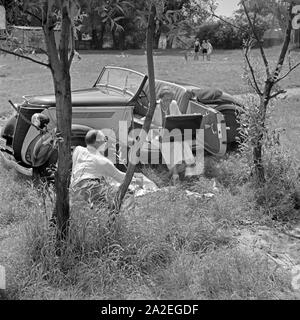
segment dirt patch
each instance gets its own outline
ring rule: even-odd
[[[285,269],[291,274],[291,283],[292,284],[294,274],[293,273],[295,269],[300,265],[300,235],[298,238],[298,234],[300,231],[300,225],[298,225],[289,231],[279,230],[273,227],[261,226],[254,224],[250,226],[246,226],[236,231],[235,236],[238,243],[238,247],[245,251],[254,253],[256,252],[261,253],[267,257],[275,266]],[[300,290],[293,289],[294,299],[300,299]]]

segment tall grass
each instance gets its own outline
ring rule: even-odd
[[[32,185],[32,183],[16,174],[12,172],[6,170],[2,168],[0,175],[0,204],[1,202],[0,211],[0,226],[5,226],[22,221],[26,218],[31,210],[33,210],[40,205],[39,201],[37,199],[37,194]]]
[[[114,232],[107,228],[107,213],[104,208],[97,213],[82,202],[73,202],[70,226],[70,234],[63,247],[62,254],[58,256],[56,248],[56,231],[49,223],[49,214],[45,213],[44,207],[36,203],[41,201],[41,193],[34,195],[35,205],[26,214],[26,219],[18,220],[23,222],[20,228],[20,243],[22,254],[14,265],[13,276],[14,280],[11,284],[11,297],[17,299],[238,299],[276,299],[281,293],[284,297],[289,290],[286,272],[274,269],[263,256],[238,251],[230,227],[237,224],[239,220],[244,219],[251,197],[239,203],[239,194],[232,194],[219,183],[219,189],[214,199],[194,198],[185,194],[183,186],[165,190],[136,199],[135,210],[123,211],[117,220]],[[188,186],[195,191],[211,191],[212,181],[203,177]],[[28,198],[30,186],[22,197]],[[16,189],[9,192],[18,194],[20,190]],[[51,212],[51,202],[47,211]]]
[[[289,222],[298,218],[299,214],[299,210],[297,210],[297,199],[299,187],[300,168],[297,163],[283,147],[276,147],[268,150],[265,154],[264,158],[266,174],[266,183],[260,188],[256,189],[256,201],[264,210],[266,214],[270,215],[273,219],[282,221],[283,222]]]
[[[113,232],[107,228],[107,214],[104,209],[97,213],[81,203],[73,204],[70,228],[70,234],[64,246],[62,255],[57,256],[55,230],[49,225],[49,221],[39,211],[33,211],[29,219],[23,234],[23,240],[26,260],[18,276],[19,281],[18,298],[31,298],[34,292],[33,288],[39,287],[39,294],[35,293],[33,297],[38,298],[54,294],[56,288],[67,294],[71,292],[76,293],[75,297],[104,298],[126,299],[145,294],[144,298],[158,298],[151,284],[156,273],[169,267],[176,259],[180,251],[196,255],[220,247],[226,247],[232,239],[223,229],[204,218],[199,204],[191,202],[181,194],[180,190],[175,190],[171,193],[162,193],[154,195],[152,201],[148,196],[136,204],[136,210],[122,213]],[[155,206],[149,206],[149,201],[153,203],[155,198]]]
[[[169,267],[157,273],[155,277],[156,289],[160,298],[179,299],[223,299],[227,300],[244,299],[277,299],[282,296],[282,292],[288,292],[290,288],[288,274],[284,271],[280,270],[270,263],[264,255],[247,253],[234,248],[230,248],[226,250],[221,249],[209,251],[206,255],[192,255],[185,252],[180,253]]]
[[[37,191],[29,182],[4,170],[0,173],[2,178],[1,191],[1,227],[6,229],[8,225],[19,225],[19,252],[14,258],[10,275],[10,297],[17,299],[272,299],[288,297],[290,290],[288,276],[285,271],[274,267],[265,256],[256,253],[244,252],[237,248],[233,228],[243,225],[245,220],[262,221],[262,217],[289,217],[292,209],[292,193],[294,189],[295,168],[287,155],[278,151],[266,157],[268,182],[271,188],[266,188],[265,193],[252,188],[247,165],[242,162],[239,155],[232,155],[220,161],[209,159],[210,175],[184,181],[175,188],[163,189],[158,192],[136,199],[134,209],[122,211],[112,232],[107,226],[108,215],[104,207],[95,213],[85,202],[73,201],[72,205],[69,236],[62,247],[61,254],[57,253],[56,230],[49,222],[53,204],[41,191]],[[185,189],[200,193],[212,192],[215,196],[211,199],[203,197],[197,198],[186,194]],[[258,206],[257,195],[269,198],[263,198]],[[155,176],[155,170],[147,168],[151,175]],[[163,177],[162,186],[167,185]]]
[[[253,218],[258,218],[278,220],[282,222],[291,222],[298,218],[299,214],[299,189],[300,184],[299,179],[300,167],[298,161],[294,158],[286,147],[282,145],[278,145],[270,147],[266,147],[264,152],[263,159],[266,180],[263,186],[259,187],[253,180],[251,168],[253,166],[252,159],[238,153],[229,155],[225,158],[221,159],[217,159],[211,158],[206,160],[206,176],[215,179],[222,191],[216,201],[222,209],[231,210],[233,215],[241,217],[247,215]],[[197,189],[197,182],[192,187]],[[230,219],[229,215],[226,216]]]

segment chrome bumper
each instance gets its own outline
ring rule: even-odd
[[[0,158],[4,163],[4,165],[10,168],[13,168],[20,173],[24,175],[32,177],[33,173],[33,169],[31,168],[26,168],[18,164],[11,154],[9,154],[2,150],[0,150]]]

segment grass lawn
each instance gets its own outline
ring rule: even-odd
[[[243,69],[243,58],[241,50],[216,50],[210,62],[194,61],[191,56],[186,64],[181,51],[175,50],[160,51],[155,51],[155,72],[157,78],[171,81],[194,84],[201,86],[216,86],[232,94],[248,93],[249,89],[242,79]],[[8,100],[18,103],[22,102],[22,95],[40,94],[52,92],[53,88],[51,73],[45,67],[34,64],[28,61],[18,60],[11,56],[4,57],[0,54],[0,118],[13,110],[9,105]],[[146,57],[143,50],[138,51],[124,51],[125,57],[118,51],[86,52],[82,52],[82,61],[74,60],[72,67],[72,88],[76,89],[89,87],[93,85],[104,65],[113,65],[131,68],[141,72],[147,73]],[[288,132],[282,137],[291,150],[297,149],[296,155],[300,157],[300,149],[297,139],[299,135],[299,99],[295,97],[279,103],[274,113],[274,126],[286,128]],[[300,87],[300,67],[291,73],[291,75],[282,82],[282,86],[287,88]],[[271,62],[276,60],[279,48],[275,47],[265,50]],[[293,53],[292,58],[296,61],[300,61],[300,51]],[[253,57],[259,57],[259,50],[253,50]]]
[[[273,110],[271,119],[273,128],[280,128],[284,129],[281,138],[282,144],[285,145],[297,161],[300,162],[300,145],[299,141],[300,135],[300,125],[299,121],[300,117],[300,95],[296,95],[298,96],[291,97],[285,100],[278,101],[275,109]]]
[[[174,50],[160,51],[155,52],[155,73],[157,78],[177,82],[193,84],[200,86],[214,86],[220,88],[229,93],[234,94],[248,93],[249,89],[242,79],[243,69],[243,58],[241,50],[216,50],[214,53],[210,62],[200,60],[195,62],[190,56],[187,64],[183,57],[182,51]],[[27,61],[21,60],[16,60],[15,57],[9,56],[4,57],[0,54],[0,113],[6,112],[10,109],[7,100],[11,99],[15,102],[21,102],[23,95],[39,94],[53,92],[53,87],[52,80],[50,72],[45,68]],[[102,68],[106,65],[113,65],[131,68],[141,72],[147,73],[146,57],[143,51],[125,51],[125,57],[118,51],[104,51],[100,52],[82,52],[82,60],[74,62],[72,66],[72,88],[75,89],[89,87],[93,85]],[[300,87],[300,69],[293,72],[282,84],[285,87]],[[267,49],[267,54],[271,63],[276,61],[279,49],[276,47],[271,49]],[[292,54],[295,61],[300,59],[300,52],[296,52]],[[259,57],[258,50],[253,50],[253,57]]]

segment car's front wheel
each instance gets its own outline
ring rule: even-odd
[[[56,165],[57,165],[58,155],[57,149],[53,149],[49,157],[45,163],[38,167],[34,167],[33,170],[33,176],[35,179],[43,177],[47,179],[53,179],[54,177],[53,173],[54,173]],[[76,146],[85,146],[85,144],[84,137],[78,137],[74,136],[76,137],[72,137],[71,144],[71,152],[73,151]]]

